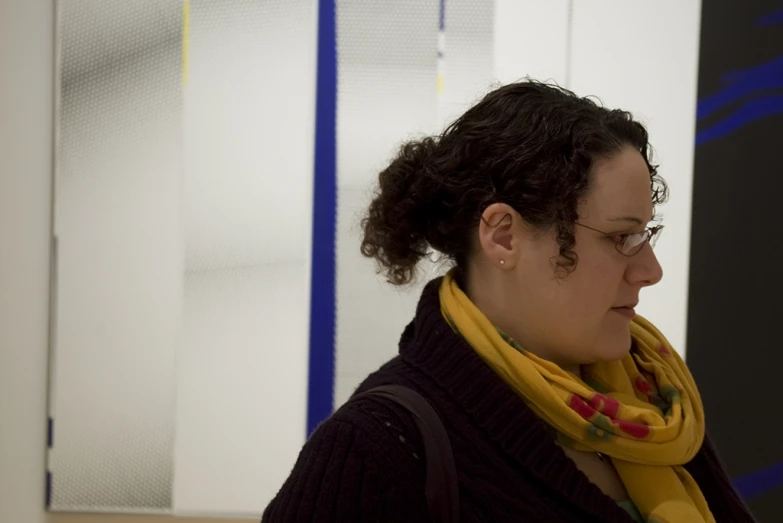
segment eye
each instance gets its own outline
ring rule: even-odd
[[[628,238],[632,234],[625,233],[623,234],[613,234],[608,236],[610,240],[614,243],[618,244],[622,244],[626,242]]]

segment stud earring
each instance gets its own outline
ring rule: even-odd
[[[505,261],[503,260],[501,260],[499,261],[500,265],[504,265],[505,263]]]

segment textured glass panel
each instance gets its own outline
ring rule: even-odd
[[[59,3],[60,54],[55,226],[58,244],[57,328],[52,390],[54,424],[50,466],[52,477],[51,508],[57,510],[166,512],[171,509],[177,352],[179,347],[182,292],[181,188],[182,178],[181,121],[182,117],[181,60],[182,4],[165,0],[138,2],[63,0]]]
[[[184,350],[181,357],[175,460],[174,508],[177,514],[225,514],[257,516],[283,483],[305,439],[309,303],[309,264],[312,193],[315,91],[316,7],[312,0],[191,0],[188,79],[184,94],[185,200]]]

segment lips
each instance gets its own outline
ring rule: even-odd
[[[611,310],[621,315],[626,317],[632,319],[636,316],[635,308],[638,303],[633,303],[635,304],[630,304],[626,306],[615,307]]]

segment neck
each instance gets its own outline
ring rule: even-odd
[[[556,364],[563,370],[581,378],[581,365],[570,362],[562,362],[553,357],[543,346],[525,336],[524,330],[516,318],[509,318],[508,311],[513,310],[515,297],[506,295],[503,290],[509,287],[503,281],[495,281],[491,275],[487,276],[487,271],[474,270],[468,277],[458,282],[463,291],[477,308],[487,317],[492,324],[510,336],[528,351],[541,358]]]

